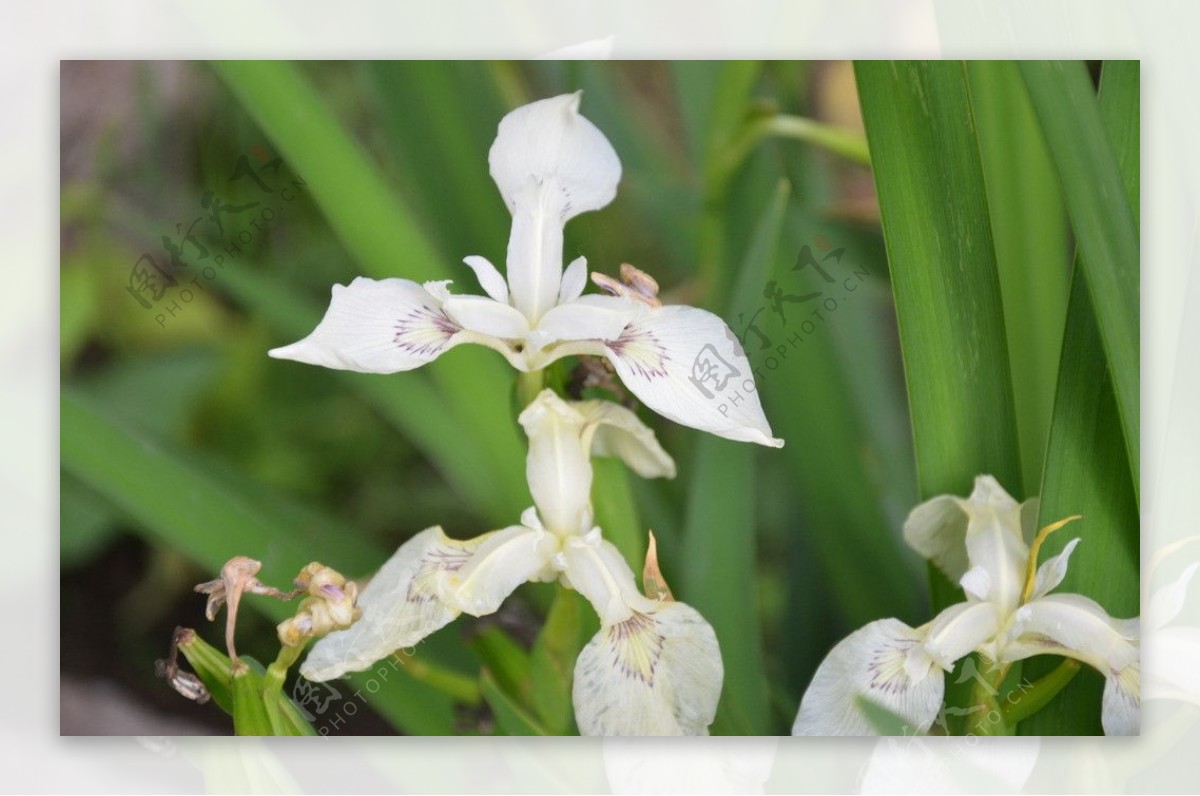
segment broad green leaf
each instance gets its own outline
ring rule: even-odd
[[[1083,539],[1058,592],[1083,594],[1098,601],[1110,614],[1123,618],[1139,614],[1140,536],[1138,503],[1120,424],[1114,380],[1098,328],[1098,317],[1085,283],[1089,273],[1085,264],[1077,262],[1070,298],[1057,393],[1039,509],[1039,527],[1074,514],[1083,514],[1083,520],[1051,537],[1043,547],[1042,560],[1059,553],[1073,537]],[[1100,111],[1120,169],[1124,195],[1136,221],[1138,215],[1140,86],[1137,61],[1105,62],[1101,76]],[[1087,666],[1047,707],[1019,724],[1020,734],[1100,734],[1100,702],[1104,678]],[[1036,659],[1025,666],[1031,678],[1053,669],[1056,659]],[[1081,243],[1077,261],[1088,257]]]
[[[855,69],[885,236],[906,378],[920,493],[922,499],[941,494],[967,495],[977,474],[992,474],[1013,496],[1024,496],[1003,311],[985,188],[963,64],[954,62],[880,62],[856,62]],[[961,600],[961,591],[930,567],[932,592],[935,610]],[[948,684],[947,702],[962,701],[956,688]]]
[[[969,61],[967,67],[973,113],[978,133],[1003,303],[1024,483],[1030,488],[1039,483],[1053,405],[1069,285],[1068,226],[1055,172],[1015,62],[1007,61]]]
[[[1070,220],[1079,246],[1084,278],[1111,373],[1135,491],[1139,489],[1140,289],[1138,228],[1124,186],[1120,168],[1085,63],[1078,61],[1019,61],[1020,70],[1058,172]]]

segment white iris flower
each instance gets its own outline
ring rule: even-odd
[[[915,629],[894,618],[871,622],[837,644],[820,665],[802,700],[793,729],[793,735],[875,735],[855,699],[860,695],[890,710],[922,732],[938,717],[943,697],[943,671],[951,671],[957,661],[975,650],[1000,666],[1041,654],[1064,655],[1095,667],[1106,679],[1102,702],[1102,724],[1107,735],[1127,735],[1139,732],[1140,710],[1139,619],[1115,620],[1096,602],[1078,594],[1050,594],[1066,576],[1068,559],[1080,540],[1074,538],[1061,553],[1037,567],[1036,554],[1043,538],[1066,522],[1050,525],[1029,544],[1021,517],[1036,515],[1035,503],[1018,504],[991,476],[979,476],[969,499],[940,495],[916,507],[905,522],[904,535],[909,544],[965,589],[966,601],[947,608],[929,623]]]
[[[582,256],[562,268],[564,223],[579,214],[604,207],[615,197],[622,164],[605,136],[578,112],[579,92],[542,100],[521,107],[504,116],[489,154],[490,171],[512,215],[505,279],[491,262],[479,255],[465,258],[487,296],[450,294],[447,282],[419,283],[404,279],[356,279],[347,287],[335,285],[329,309],[316,329],[302,341],[270,351],[270,356],[340,369],[376,373],[392,373],[417,368],[463,342],[481,344],[501,352],[518,371],[535,371],[566,355],[593,355],[607,358],[628,389],[653,410],[674,421],[727,438],[780,447],[784,442],[773,437],[754,388],[752,369],[731,329],[714,314],[691,306],[660,305],[656,297],[594,274],[596,282],[617,295],[583,294],[589,276]],[[716,378],[741,386],[737,401],[718,401],[703,381]]]
[[[607,401],[566,402],[546,389],[518,418],[530,439],[527,474],[535,505],[523,513],[520,523],[465,541],[451,539],[438,527],[426,529],[401,546],[358,596],[363,616],[350,628],[330,634],[316,644],[300,670],[310,680],[325,680],[364,669],[399,649],[411,647],[464,612],[476,617],[493,613],[517,586],[527,581],[559,581],[586,597],[600,616],[601,629],[579,655],[574,675],[573,698],[579,731],[586,735],[704,735],[714,716],[724,674],[718,644],[711,626],[690,606],[667,599],[650,599],[638,591],[631,567],[594,525],[590,494],[592,479],[591,454],[617,456],[642,477],[674,477],[676,468],[651,431],[623,406]]]

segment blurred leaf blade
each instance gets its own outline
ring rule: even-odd
[[[1034,108],[1057,167],[1067,208],[1081,253],[1084,277],[1112,375],[1136,491],[1140,472],[1140,325],[1139,312],[1140,290],[1138,229],[1127,196],[1119,166],[1085,65],[1081,62],[1019,61],[1019,65]]]

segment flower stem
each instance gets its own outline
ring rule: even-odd
[[[522,409],[534,401],[543,388],[544,382],[544,371],[539,369],[534,371],[519,373],[517,382],[518,398]]]
[[[275,661],[267,669],[264,680],[264,693],[269,693],[273,691],[281,691],[288,671],[298,658],[305,645],[300,644],[293,646],[282,646]]]
[[[1060,665],[1028,687],[1021,687],[1009,693],[1000,709],[1005,723],[1009,726],[1013,726],[1045,707],[1074,677],[1081,667],[1079,661],[1067,657]],[[1013,699],[1015,693],[1017,698]]]

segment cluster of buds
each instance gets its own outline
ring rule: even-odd
[[[234,640],[238,609],[242,594],[255,594],[288,601],[304,594],[309,595],[300,605],[296,614],[278,625],[277,630],[283,647],[300,647],[310,639],[323,636],[332,631],[348,627],[362,612],[356,605],[358,593],[356,585],[331,568],[314,561],[304,567],[294,580],[295,589],[286,592],[264,584],[256,577],[262,566],[261,562],[241,555],[231,559],[222,567],[221,577],[195,586],[195,591],[208,595],[206,618],[213,622],[221,606],[227,604],[226,643],[231,661],[238,661]]]
[[[358,589],[354,582],[346,580],[340,573],[318,562],[312,562],[303,569],[294,581],[299,590],[309,595],[300,605],[296,615],[278,624],[277,631],[281,644],[286,647],[296,647],[304,645],[310,639],[323,636],[333,631],[348,628],[362,613],[357,604]]]

